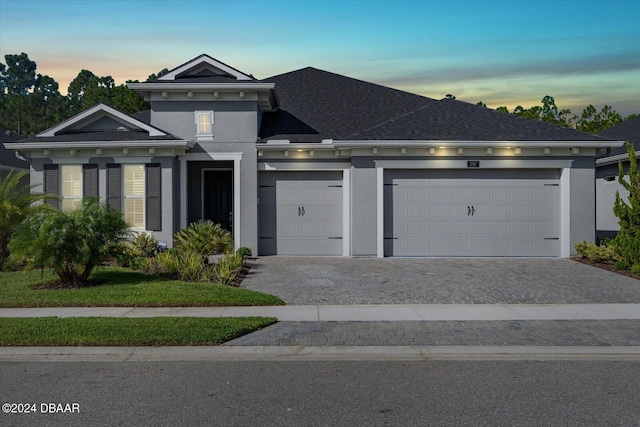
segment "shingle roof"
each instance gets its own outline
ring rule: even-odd
[[[146,131],[115,131],[97,131],[87,132],[67,133],[61,134],[51,137],[39,137],[35,136],[21,140],[20,142],[89,142],[112,141],[147,141],[170,140],[180,140],[173,135],[159,136],[150,136]]]
[[[263,142],[269,139],[288,139],[293,142],[318,142],[325,138],[341,140],[453,140],[476,141],[607,141],[607,138],[560,127],[540,121],[522,118],[451,99],[437,100],[336,74],[312,68],[298,70],[262,80],[275,83],[279,101],[280,111],[264,114],[259,135]]]
[[[618,140],[630,141],[634,146],[635,150],[640,150],[640,115],[616,125],[599,133],[599,135]],[[626,153],[627,151],[626,146],[613,148],[610,153],[603,157],[613,156]]]
[[[8,166],[14,168],[29,169],[29,163],[25,161],[21,160],[16,157],[16,152],[12,150],[5,149],[3,145],[6,142],[15,142],[23,138],[22,136],[14,133],[6,129],[7,128],[0,127],[0,165],[4,166]]]

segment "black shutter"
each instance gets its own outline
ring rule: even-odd
[[[83,198],[88,197],[98,197],[98,164],[87,164],[83,166],[83,190],[82,194]]]
[[[161,166],[158,164],[148,164],[146,167],[146,204],[145,208],[146,216],[146,229],[149,231],[161,231]]]
[[[106,169],[107,173],[107,198],[106,196],[107,205],[116,210],[122,211],[122,186],[121,165],[117,164],[109,164]]]
[[[59,189],[59,172],[58,165],[48,164],[44,166],[44,191],[46,195],[52,196],[56,198],[60,196]],[[59,199],[47,199],[46,203],[52,206],[52,207],[59,208]]]

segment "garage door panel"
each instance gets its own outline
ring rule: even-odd
[[[259,222],[260,242],[259,250],[261,254],[270,255],[276,254],[285,255],[342,255],[343,208],[342,203],[342,172],[265,172],[260,174],[260,196],[265,197],[267,204],[259,204],[260,216]]]
[[[559,237],[559,171],[553,170],[474,170],[386,170],[384,178],[385,188],[385,236],[394,238],[385,241],[385,253],[389,255],[424,256],[556,256],[560,253],[558,240],[543,240]]]

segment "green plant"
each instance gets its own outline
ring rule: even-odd
[[[172,248],[164,252],[159,253],[156,258],[159,265],[162,271],[170,275],[174,275],[178,273],[178,259],[180,255],[176,248]]]
[[[27,267],[52,268],[58,276],[63,286],[76,286],[86,283],[93,269],[104,261],[116,255],[122,241],[126,239],[129,232],[121,213],[101,203],[95,198],[83,200],[78,208],[68,212],[49,209],[37,212],[27,218],[15,233],[10,245],[13,259],[26,261]]]
[[[630,265],[627,261],[620,259],[618,259],[614,264],[614,268],[617,270],[628,270],[630,269]]]
[[[616,250],[620,257],[632,265],[640,264],[640,172],[638,169],[636,156],[634,147],[631,143],[627,142],[627,150],[629,158],[628,181],[625,178],[625,174],[621,161],[619,165],[618,183],[622,186],[629,192],[628,202],[624,202],[617,191],[613,209],[614,213],[619,220],[620,229],[615,239],[615,244]]]
[[[252,251],[250,248],[246,247],[240,247],[236,252],[240,254],[240,256],[244,258],[251,257],[252,255]]]
[[[12,234],[28,215],[36,211],[50,208],[46,205],[36,203],[48,198],[44,193],[32,191],[35,185],[26,185],[21,181],[30,174],[27,172],[18,172],[10,171],[4,179],[0,178],[0,270],[2,270],[3,265],[9,257],[9,244]]]
[[[188,252],[180,251],[179,256],[176,257],[177,263],[176,267],[179,278],[185,281],[197,281],[202,280],[204,274],[207,267],[206,267],[200,254],[193,252]]]
[[[244,261],[244,257],[240,251],[238,251],[232,254],[225,254],[218,263],[213,266],[213,278],[218,284],[225,285],[233,285],[235,280],[242,268]]]
[[[209,255],[216,254],[227,253],[233,249],[233,238],[230,232],[221,228],[220,224],[215,224],[209,220],[200,220],[191,224],[174,235],[174,244],[176,248],[183,252],[188,252],[200,254],[203,258]]]
[[[157,255],[158,251],[158,240],[151,234],[144,232],[135,235],[135,237],[128,244],[130,252],[133,256],[142,257],[153,257]]]
[[[582,257],[594,262],[604,263],[617,261],[618,257],[612,245],[606,245],[598,246],[593,243],[586,241],[575,244],[576,253]]]
[[[631,273],[636,276],[640,277],[640,264],[636,264],[631,266]]]

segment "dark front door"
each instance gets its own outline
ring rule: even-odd
[[[226,230],[232,231],[233,217],[233,210],[232,196],[233,192],[232,181],[232,170],[204,170],[203,175],[203,219],[208,219],[219,224]]]

